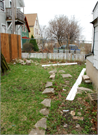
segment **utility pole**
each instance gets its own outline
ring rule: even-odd
[[[14,4],[14,0],[12,0],[12,34],[15,34],[15,11]]]

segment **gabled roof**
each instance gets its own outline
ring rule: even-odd
[[[26,17],[28,21],[29,26],[34,26],[37,15],[37,13],[33,14],[25,14]]]
[[[30,29],[28,23],[26,16],[25,17],[24,19],[28,30],[28,32],[30,32]]]
[[[98,0],[93,10],[93,13],[98,3]]]

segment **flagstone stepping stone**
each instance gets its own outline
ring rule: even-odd
[[[36,129],[37,128],[41,127],[45,129],[47,128],[46,121],[48,119],[45,118],[43,118],[39,120],[35,125]]]
[[[40,103],[47,107],[51,107],[51,99],[45,99]]]
[[[92,90],[84,87],[78,87],[77,90],[79,92],[83,91],[87,91],[94,92]]]
[[[63,70],[59,70],[59,73],[65,73],[65,71]]]
[[[54,88],[47,88],[41,93],[44,94],[54,94],[55,90],[54,92]]]
[[[55,79],[55,74],[53,74],[48,78],[52,79]]]
[[[45,108],[43,109],[42,110],[41,108],[40,113],[44,115],[48,115],[49,113],[49,109]]]
[[[50,71],[49,74],[53,74],[57,73],[57,70],[52,70],[54,71]]]
[[[70,74],[61,74],[63,78],[73,77],[70,75]]]
[[[43,130],[36,129],[32,129],[30,133],[28,134],[31,135],[45,135],[45,131]]]
[[[47,82],[46,86],[44,87],[48,88],[46,87],[51,87],[52,86],[52,82]]]

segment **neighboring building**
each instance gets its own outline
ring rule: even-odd
[[[39,24],[38,17],[37,13],[33,14],[25,14],[25,15],[27,18],[30,29],[29,38],[31,38],[31,35],[35,36],[33,37],[37,39],[41,38],[40,33],[40,28]]]
[[[93,21],[91,22],[93,25],[93,38],[92,51],[92,55],[88,56],[87,59],[86,70],[87,68],[87,74],[91,79],[97,90],[98,88],[98,0],[93,10]]]
[[[25,19],[24,18],[25,22],[25,23],[26,24],[22,25],[21,29],[22,33],[22,47],[23,49],[23,44],[27,42],[27,39],[29,39],[29,34],[30,30],[26,16]]]
[[[12,11],[11,7],[12,3],[11,0],[0,0],[0,33],[7,33],[11,34],[12,32]],[[15,9],[15,31],[14,35],[15,34],[21,35],[21,28],[20,26],[24,24],[24,13],[21,11],[22,7],[23,9],[25,5],[24,4],[24,0],[14,0],[15,3],[14,4],[16,8]]]
[[[30,30],[26,16],[25,19],[24,18],[25,22],[24,26],[23,24],[21,28],[22,32],[22,38],[29,38],[29,34]]]

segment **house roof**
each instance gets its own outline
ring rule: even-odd
[[[25,14],[26,17],[28,21],[29,26],[34,26],[37,15],[37,13],[33,14]]]
[[[90,23],[94,24],[98,22],[98,16],[96,19],[91,22]]]
[[[93,10],[93,13],[98,3],[98,0]]]
[[[26,16],[25,17],[24,19],[28,30],[28,32],[30,32],[30,29],[28,23]]]

